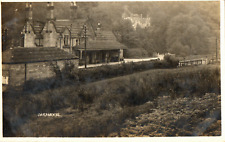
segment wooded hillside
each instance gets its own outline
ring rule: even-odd
[[[126,45],[135,52],[141,56],[150,56],[154,52],[161,52],[159,53],[169,52],[184,56],[192,54],[203,54],[215,52],[216,38],[219,38],[220,11],[219,6],[219,2],[186,2],[181,2],[78,2],[78,17],[88,18],[95,28],[98,22],[102,22],[102,28],[108,30],[113,30],[118,40],[122,43]],[[9,29],[8,42],[12,39],[20,39],[20,33],[24,24],[25,14],[25,3],[2,3],[2,14],[3,28],[6,27]],[[122,15],[125,11],[127,9],[134,14],[142,14],[144,18],[149,14],[151,26],[144,29],[138,27],[134,30],[129,20],[123,20]],[[63,3],[55,2],[55,16],[60,19],[70,18],[70,3]],[[46,18],[46,3],[33,3],[33,16],[35,20],[43,21],[44,22]],[[13,44],[19,44],[18,42]]]

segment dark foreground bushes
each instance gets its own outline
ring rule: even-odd
[[[192,67],[173,69],[163,69],[151,70],[147,72],[137,73],[132,75],[96,82],[88,84],[59,87],[54,89],[49,89],[36,94],[31,94],[26,92],[7,92],[4,96],[3,100],[4,116],[10,124],[14,135],[19,136],[105,136],[120,136],[125,131],[121,132],[122,128],[127,127],[127,121],[131,121],[140,115],[145,113],[149,114],[153,113],[155,109],[162,105],[162,97],[166,97],[166,101],[173,103],[187,99],[190,100],[194,99],[195,103],[193,103],[196,107],[187,107],[184,102],[180,108],[179,105],[171,105],[175,110],[174,106],[182,113],[182,109],[190,109],[189,112],[196,111],[196,113],[192,117],[196,119],[201,118],[200,122],[204,120],[206,116],[210,116],[211,111],[207,111],[207,108],[220,110],[216,101],[214,105],[214,99],[209,101],[210,108],[205,97],[205,93],[215,93],[215,95],[220,94],[220,69],[215,66],[198,66],[196,67]],[[37,114],[43,112],[57,112],[61,114],[61,117],[54,118],[50,117],[37,117]],[[170,115],[177,119],[177,122],[167,126],[176,131],[180,125],[178,122],[178,116],[175,112]],[[198,99],[201,100],[203,97],[204,101],[199,101],[203,103],[204,111],[202,114],[202,108],[198,109],[197,105]],[[191,127],[197,127],[197,124],[193,123]],[[169,135],[174,135],[177,133],[170,133]],[[199,134],[197,129],[195,133]],[[162,110],[159,114],[163,114]],[[185,127],[184,130],[189,129]]]
[[[52,64],[52,70],[55,74],[55,77],[50,78],[46,79],[34,80],[30,80],[26,81],[22,88],[26,91],[32,93],[38,93],[45,90],[50,89],[52,89],[64,86],[73,85],[77,85],[79,84],[92,82],[109,78],[119,76],[130,74],[137,72],[151,69],[168,68],[172,68],[177,67],[178,63],[177,59],[171,56],[165,56],[165,60],[161,61],[149,61],[133,63],[133,62],[129,63],[125,63],[118,65],[112,65],[114,66],[107,65],[96,68],[80,69],[74,68],[74,64],[65,63],[64,67],[60,70],[59,66]]]
[[[80,69],[78,73],[79,79],[82,82],[91,82],[97,80],[103,80],[103,79],[112,77],[125,75],[135,73],[135,72],[147,70],[152,69],[169,68],[173,68],[177,67],[179,62],[175,57],[169,56],[165,56],[165,60],[159,61],[160,60],[155,61],[135,62],[128,63],[124,63],[120,65],[112,65],[114,66],[107,65],[96,68],[82,69]]]

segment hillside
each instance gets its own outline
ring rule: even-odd
[[[201,65],[203,66],[188,67],[172,69],[160,69],[150,70],[120,77],[84,84],[71,86],[66,86],[43,91],[36,94],[32,94],[33,90],[21,92],[11,90],[3,94],[4,117],[8,122],[11,127],[12,135],[21,136],[36,136],[40,137],[45,136],[82,137],[135,136],[173,136],[206,135],[221,135],[221,125],[220,121],[221,117],[220,88],[220,70],[218,65]],[[37,116],[41,113],[59,113],[58,117]],[[202,126],[208,126],[203,128]]]
[[[221,118],[220,114],[221,106],[220,102],[221,95],[207,93],[200,98],[196,97],[190,98],[179,98],[172,100],[168,97],[164,96],[159,98],[158,102],[158,106],[154,109],[152,113],[145,113],[138,116],[133,120],[127,120],[124,125],[125,128],[122,128],[121,132],[121,136],[127,137],[140,136],[148,137],[161,136],[221,136]]]
[[[151,56],[153,52],[158,52],[162,53],[169,52],[174,53],[181,56],[185,56],[195,54],[207,54],[215,51],[216,42],[216,38],[219,38],[219,25],[220,21],[219,8],[219,2],[215,2],[211,1],[212,2],[78,2],[78,18],[88,18],[94,27],[96,27],[98,22],[102,22],[102,28],[108,30],[112,30],[120,42],[128,46],[128,48],[132,49],[130,54],[134,53],[139,54],[135,56]],[[25,3],[2,3],[2,14],[3,28],[7,27],[9,30],[8,41],[3,44],[14,46],[19,45],[20,33],[24,24],[25,12]],[[136,30],[133,28],[132,23],[128,20],[124,20],[122,15],[128,11],[131,14],[141,15],[145,18],[149,16],[151,26],[144,28],[137,25]],[[33,13],[35,20],[42,21],[46,21],[46,3],[33,3]],[[55,16],[60,19],[69,18],[69,9],[70,3],[65,3],[55,2]],[[13,44],[11,41],[14,39]]]

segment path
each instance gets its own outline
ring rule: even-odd
[[[88,63],[87,68],[97,67],[107,65],[116,65],[125,63],[134,62],[140,62],[147,61],[160,60],[157,58],[143,58],[139,59],[124,59],[124,61],[116,62],[105,63],[95,64],[89,64]],[[78,67],[79,69],[84,68],[86,67],[83,65]]]

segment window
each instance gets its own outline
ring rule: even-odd
[[[36,46],[43,46],[43,39],[35,39],[35,42]]]
[[[69,45],[68,41],[69,42],[68,38],[69,40],[69,36],[68,35],[64,35],[64,45],[67,46]]]
[[[2,84],[4,85],[8,85],[8,76],[2,76]]]
[[[40,44],[38,45],[43,46],[43,39],[41,39],[39,40]]]
[[[76,45],[80,45],[78,43],[78,39],[76,39]]]

